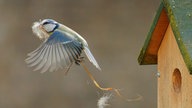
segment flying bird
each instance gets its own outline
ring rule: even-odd
[[[35,67],[33,71],[41,70],[41,74],[42,73],[49,71],[51,72],[56,71],[59,69],[69,69],[73,63],[79,64],[82,60],[83,58],[81,55],[84,51],[86,55],[89,60],[97,69],[101,70],[101,69],[90,50],[88,46],[88,44],[84,38],[76,32],[68,27],[51,19],[44,19],[44,20],[36,22],[35,21],[32,27],[32,29],[33,33],[42,40],[43,40],[42,44],[35,50],[28,54],[28,56],[26,60],[25,60],[27,64],[31,67]]]

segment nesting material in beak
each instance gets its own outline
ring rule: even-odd
[[[34,22],[33,27],[32,25],[32,30],[35,35],[40,39],[42,40],[45,39],[46,39],[50,36],[48,34],[44,29],[41,23],[39,22]]]

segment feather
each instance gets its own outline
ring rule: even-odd
[[[52,57],[50,58],[52,58],[52,62],[50,68],[50,72],[56,71],[57,65],[58,63],[56,61],[56,50],[55,52],[56,48],[56,45],[52,45],[53,47],[53,49],[51,53],[52,53]]]
[[[40,63],[38,65],[34,70],[35,71],[39,70],[44,66],[47,61],[49,53],[48,54],[50,46],[48,45],[44,47],[46,47],[46,50],[44,51],[45,53],[46,54],[42,55],[42,59]]]
[[[25,61],[29,64],[30,64],[31,67],[36,65],[37,64],[33,62],[36,62],[34,61],[39,62],[40,59],[37,58],[40,58],[43,53],[44,55],[44,50],[46,50],[46,47],[42,47],[39,49],[40,50],[34,53],[29,55],[29,56]]]
[[[73,60],[77,60],[78,58],[78,56],[77,58],[74,50],[73,51],[73,46],[70,45],[72,44],[68,44],[66,45],[68,50],[71,55],[71,57]]]
[[[58,48],[58,52],[60,57],[60,65],[63,67],[63,66],[67,66],[68,65],[68,60],[65,58],[65,56],[64,56],[65,54],[63,53],[61,44],[58,44],[58,47],[57,48]],[[64,65],[62,66],[62,65]]]
[[[63,68],[67,70],[69,69],[73,62],[77,61],[81,54],[83,47],[81,43],[73,39],[71,39],[64,34],[58,31],[55,31],[49,38],[45,40],[43,44],[42,45],[32,52],[28,54],[28,58],[26,59],[26,63],[30,65],[29,66],[33,67],[36,66],[36,67],[34,70],[34,71],[39,70],[41,70],[41,73],[48,71],[52,72],[58,70],[59,68]]]
[[[112,95],[113,94],[105,94],[98,100],[97,104],[98,108],[106,108],[104,107],[109,106],[109,100],[111,99]]]
[[[101,69],[94,57],[88,47],[89,46],[85,47],[84,46],[84,51],[88,58],[91,63],[96,66],[97,69],[101,70]]]
[[[59,51],[59,44],[56,44],[56,48],[55,46],[56,50],[55,49],[56,53],[55,51],[56,56],[57,68],[58,70],[58,68],[62,68],[61,63],[61,59]]]
[[[42,70],[41,69],[41,73],[44,73],[45,72],[50,68],[52,60],[52,50],[53,46],[50,45],[50,48],[48,50],[48,55],[47,60]]]

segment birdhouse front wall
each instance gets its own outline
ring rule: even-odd
[[[158,79],[158,108],[192,108],[192,76],[188,70],[188,69],[186,66],[180,51],[173,32],[171,26],[169,25],[166,32],[164,37],[161,43],[160,47],[158,51],[158,70],[160,74],[160,76]]]

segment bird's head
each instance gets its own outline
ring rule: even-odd
[[[51,19],[44,19],[44,20],[40,22],[42,27],[43,30],[44,28],[45,32],[49,33],[54,32],[54,30],[58,28],[59,24],[55,21]]]
[[[37,35],[40,39],[47,39],[50,35],[52,33],[59,27],[59,23],[51,19],[45,19],[43,20],[41,22],[41,20],[37,22],[34,23],[32,27],[33,33]]]

